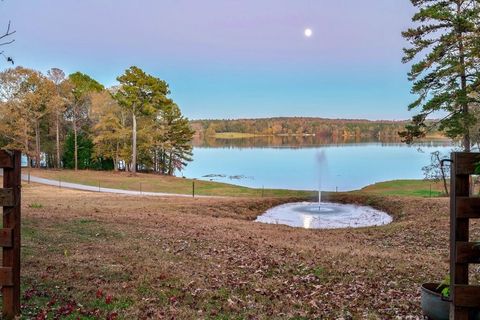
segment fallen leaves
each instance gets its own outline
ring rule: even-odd
[[[337,319],[404,319],[420,317],[419,292],[420,283],[442,279],[448,268],[448,203],[442,199],[374,198],[358,194],[337,194],[337,201],[364,203],[368,201],[379,209],[389,211],[395,218],[395,222],[388,226],[350,230],[307,230],[255,223],[247,221],[270,205],[277,204],[279,200],[223,199],[219,200],[159,199],[142,198],[142,203],[118,196],[94,195],[89,203],[84,203],[84,193],[70,191],[48,200],[48,193],[26,194],[26,198],[44,203],[55,201],[58,205],[47,214],[25,208],[26,226],[35,230],[24,242],[27,249],[35,247],[35,254],[25,255],[25,280],[57,284],[58,290],[87,306],[91,299],[103,302],[100,317],[140,319],[205,319],[209,318],[288,319],[295,317]],[[75,222],[86,217],[94,221],[78,228]],[[129,299],[130,303],[112,310],[123,299]],[[24,299],[43,292],[26,291]],[[53,306],[65,305],[61,312],[70,312],[66,303],[57,303]],[[84,309],[77,302],[76,311]],[[93,210],[101,205],[101,213]],[[68,249],[68,258],[63,254]]]

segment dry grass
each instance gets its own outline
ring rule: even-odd
[[[395,222],[385,227],[348,230],[305,230],[276,225],[259,224],[249,221],[269,207],[284,202],[289,199],[248,199],[244,198],[210,199],[140,198],[62,190],[42,186],[31,185],[24,188],[23,261],[23,282],[27,293],[24,312],[33,317],[46,310],[55,315],[63,305],[74,309],[70,319],[118,318],[123,319],[335,319],[388,319],[420,316],[419,301],[419,285],[424,282],[441,280],[447,272],[448,246],[448,199],[434,199],[385,197],[361,194],[336,194],[334,200],[367,204],[389,211],[395,218]],[[104,293],[113,296],[112,302],[105,301]],[[47,307],[52,298],[57,302]]]

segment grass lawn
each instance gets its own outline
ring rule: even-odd
[[[31,169],[31,175],[49,179],[82,184],[86,185],[102,187],[129,190],[141,190],[147,192],[157,192],[187,194],[192,194],[193,181],[188,179],[150,174],[143,174],[139,173],[135,175],[123,172],[91,171],[87,170],[75,172],[74,170],[53,170]],[[195,180],[195,194],[200,195],[223,196],[250,197],[295,197],[310,198],[315,196],[316,192],[276,189],[255,189],[228,184],[215,182]],[[25,168],[23,174],[28,173]]]
[[[192,194],[193,181],[189,179],[141,173],[134,175],[123,172],[92,171],[86,170],[76,172],[72,170],[53,170],[31,169],[31,175],[39,177],[93,186],[97,186],[128,190],[141,190],[147,192],[158,192],[188,194]],[[317,199],[317,191],[288,190],[280,189],[257,189],[222,183],[207,181],[195,180],[195,194],[200,195],[246,197],[295,197],[309,199]],[[359,191],[363,193],[385,195],[430,197],[440,197],[445,195],[442,183],[422,180],[396,180],[376,183],[365,187]],[[26,175],[27,169],[23,169]]]
[[[442,182],[433,182],[422,180],[395,180],[391,181],[377,183],[366,187],[361,190],[364,193],[368,193],[386,195],[409,196],[430,197],[434,197],[445,196],[445,193]]]
[[[328,230],[308,230],[277,225],[267,225],[251,222],[255,217],[271,207],[294,199],[280,198],[163,198],[135,197],[68,190],[32,184],[23,187],[22,300],[24,319],[65,319],[352,319],[413,319],[421,317],[419,288],[422,283],[442,280],[448,271],[449,201],[445,198],[398,197],[365,192],[329,194],[332,201],[367,204],[390,213],[395,218],[392,224],[375,228]],[[472,237],[479,238],[478,225],[473,224]]]

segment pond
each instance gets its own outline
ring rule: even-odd
[[[201,144],[194,147],[194,159],[180,175],[190,178],[223,182],[257,188],[273,188],[307,190],[317,190],[321,184],[322,190],[339,191],[346,191],[358,189],[370,184],[383,181],[399,179],[423,179],[422,167],[430,164],[431,153],[438,150],[446,156],[452,151],[453,147],[450,141],[436,141],[424,142],[411,147],[399,142],[384,142],[374,141],[343,143],[332,143],[319,145],[305,144],[279,144],[271,145],[263,143],[248,143],[242,140],[236,142],[228,141],[217,141],[213,147],[209,145]],[[320,154],[324,160],[320,164],[318,160]]]

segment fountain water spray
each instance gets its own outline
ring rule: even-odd
[[[363,207],[352,205],[322,202],[322,183],[326,177],[326,169],[327,165],[326,152],[323,150],[317,152],[316,159],[318,164],[319,176],[318,203],[307,202],[291,203],[282,205],[268,210],[262,215],[258,217],[255,221],[265,223],[283,224],[295,227],[328,229],[341,228],[350,228],[372,226],[380,226],[392,222],[392,218],[388,214],[369,207]]]
[[[317,152],[316,157],[319,173],[319,180],[318,199],[319,209],[322,202],[322,176],[324,176],[323,171],[325,168],[327,163],[326,158],[326,152],[323,150],[321,150]]]

